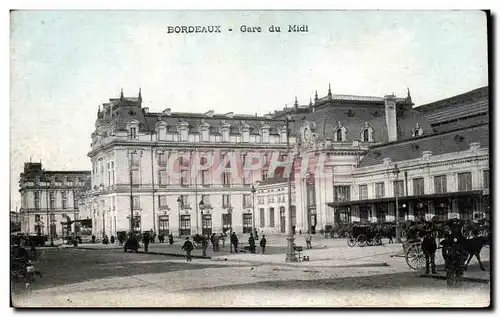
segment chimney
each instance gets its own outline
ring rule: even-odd
[[[385,106],[385,111],[386,123],[388,135],[388,140],[389,142],[393,141],[397,141],[398,137],[397,132],[397,126],[396,103],[396,98],[394,94],[390,95],[386,95],[384,98]]]
[[[428,150],[422,152],[422,156],[424,160],[429,160],[431,155],[432,155],[432,151]]]
[[[471,151],[475,151],[479,149],[480,147],[480,143],[478,142],[472,142],[470,145],[470,149]]]

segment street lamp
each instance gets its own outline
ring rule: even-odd
[[[290,146],[290,142],[289,137],[290,133],[289,124],[289,119],[287,115],[286,122],[286,140],[288,152],[288,160],[292,159],[291,173],[288,176],[287,182],[288,194],[288,231],[289,231],[287,239],[287,252],[285,260],[287,262],[297,262],[298,260],[295,254],[294,243],[294,236],[292,230],[292,216],[291,212],[292,200],[291,179],[294,172],[294,159],[291,155]]]
[[[200,213],[202,221],[202,227],[203,225],[203,212],[205,208],[205,205],[202,199],[199,204]],[[197,234],[198,232],[198,224],[197,226]],[[202,230],[202,234],[203,236],[203,232]]]
[[[256,233],[257,230],[255,224],[255,196],[256,190],[253,184],[252,183],[251,192],[253,196],[252,199],[253,214],[252,215],[253,228]]]
[[[181,236],[181,219],[180,212],[182,201],[182,196],[179,196],[177,200],[178,206],[178,225],[179,235],[179,239]]]
[[[399,212],[398,199],[399,194],[398,177],[400,171],[396,163],[393,168],[392,172],[395,176],[395,180],[396,178],[394,189],[395,187],[395,220],[396,232],[395,230],[396,237],[396,241],[397,243],[401,243],[400,231],[399,226],[399,217],[398,210]]]
[[[133,231],[133,221],[134,217],[133,212],[133,179],[132,170],[133,158],[133,154],[134,154],[138,153],[134,150],[135,151],[130,151],[129,154],[130,158],[129,159],[129,172],[130,192],[130,233],[134,232]]]

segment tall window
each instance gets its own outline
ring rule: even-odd
[[[262,181],[263,181],[267,179],[268,171],[269,170],[262,170]]]
[[[163,195],[159,196],[159,208],[161,209],[165,209],[167,206],[167,197],[166,195]]]
[[[163,169],[159,170],[159,185],[166,185],[168,184],[167,177],[167,170]]]
[[[314,206],[316,205],[315,194],[315,184],[308,184],[306,185],[307,195],[307,206]]]
[[[243,229],[243,233],[251,233],[252,231],[252,214],[250,213],[245,213],[242,215]]]
[[[368,129],[364,129],[363,132],[363,141],[365,142],[369,142],[369,131]]]
[[[362,200],[368,199],[368,188],[366,184],[364,185],[359,185],[359,199]]]
[[[470,172],[467,172],[463,173],[458,173],[458,191],[471,191],[472,189],[472,183],[471,174]]]
[[[187,195],[182,195],[180,196],[181,200],[181,208],[186,208],[190,207],[189,204],[189,196]]]
[[[378,198],[384,198],[385,194],[385,184],[382,182],[375,184],[375,197]]]
[[[138,196],[133,196],[132,202],[132,206],[134,210],[139,209],[140,209],[140,197]]]
[[[211,206],[210,201],[210,195],[202,195],[201,197],[203,202],[205,206]]]
[[[56,208],[55,205],[55,192],[52,192],[51,190],[50,195],[50,209],[54,209]]]
[[[350,186],[335,186],[335,201],[340,202],[346,201],[350,201]]]
[[[243,208],[248,208],[252,207],[252,196],[249,194],[243,194]]]
[[[489,170],[484,170],[483,173],[483,185],[485,189],[489,189],[490,185],[490,179]]]
[[[111,197],[112,205],[112,210],[115,210],[116,201],[116,197],[114,196]]]
[[[115,183],[115,176],[114,165],[114,161],[111,161],[111,173],[112,171],[111,179],[113,186]]]
[[[270,227],[274,227],[275,225],[275,219],[274,208],[270,208],[269,211],[269,225]]]
[[[259,210],[260,216],[260,226],[261,228],[265,227],[265,210],[264,208],[260,208]]]
[[[40,209],[40,192],[36,191],[34,193],[35,198],[34,196],[35,209]]]
[[[209,171],[207,170],[202,170],[201,173],[201,177],[202,185],[209,185]]]
[[[401,179],[400,181],[394,181],[394,195],[400,197],[403,195],[404,195],[404,183]]]
[[[139,164],[139,154],[137,153],[132,152],[131,154],[130,152],[131,164],[133,166],[138,166]]]
[[[169,216],[167,215],[160,215],[159,218],[159,224],[158,229],[159,227],[159,233],[168,233],[169,231]]]
[[[164,153],[158,153],[158,164],[161,166],[163,166],[167,164],[166,154]]]
[[[447,191],[447,182],[446,175],[441,175],[439,176],[435,176],[434,179],[434,192],[437,193],[446,193]]]
[[[340,127],[338,130],[337,128],[336,135],[336,140],[337,142],[341,142],[343,141],[342,136],[342,130]]]
[[[223,208],[229,207],[231,204],[231,202],[230,195],[226,194],[224,194],[223,196],[222,194],[223,202],[222,200]]]
[[[180,230],[180,234],[183,235],[190,235],[191,233],[191,226],[190,215],[181,215],[180,222],[180,226],[181,226]]]
[[[413,179],[413,195],[424,195],[425,191],[424,186],[424,179],[422,178],[417,178]]]
[[[68,205],[67,207],[67,192],[65,191],[63,191],[61,192],[62,196],[62,207],[63,209],[67,209]]]
[[[139,170],[134,170],[130,171],[132,172],[132,181],[133,185],[139,185],[140,183],[140,175]]]
[[[225,186],[229,186],[231,182],[231,176],[230,172],[223,172],[222,177],[223,175],[223,185]]]
[[[242,142],[246,142],[245,143],[249,142],[249,131],[242,131]]]
[[[186,170],[181,172],[181,186],[188,186],[189,184],[189,171]]]
[[[136,139],[137,137],[137,128],[135,127],[131,127],[130,130],[130,138],[132,139]]]
[[[231,230],[230,229],[232,225],[232,214],[228,213],[224,214],[222,214],[222,219],[223,231],[226,232],[226,231]]]
[[[109,161],[107,164],[107,170],[108,181],[107,183],[109,187],[111,184],[111,164]]]

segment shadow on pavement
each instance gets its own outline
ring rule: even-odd
[[[207,287],[187,289],[184,291],[201,291],[216,292],[231,289],[232,291],[253,290],[264,290],[268,291],[288,289],[289,290],[322,290],[351,291],[356,292],[361,290],[372,291],[378,289],[382,289],[388,291],[417,288],[421,289],[430,288],[441,288],[446,289],[446,281],[420,277],[422,272],[416,271],[408,272],[370,275],[368,276],[358,276],[322,279],[302,280],[276,280],[217,287]],[[465,281],[464,285],[466,289],[473,289],[477,288],[488,289],[490,285]],[[479,270],[479,265],[469,265],[469,271],[474,271]],[[484,265],[489,268],[489,263],[485,262]]]
[[[102,279],[118,277],[125,277],[143,274],[204,269],[209,268],[217,268],[221,265],[211,264],[197,264],[195,258],[191,263],[177,262],[169,262],[168,258],[164,256],[156,256],[147,254],[125,253],[119,250],[101,250],[97,251],[56,249],[47,250],[40,255],[37,267],[43,274],[43,278],[37,278],[33,284],[31,284],[30,289],[37,290],[77,283],[87,282],[98,279]],[[13,294],[17,294],[26,292],[23,282],[11,282]]]

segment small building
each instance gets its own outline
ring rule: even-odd
[[[78,203],[77,202],[79,193],[83,190],[85,184],[90,177],[90,171],[47,171],[42,168],[42,163],[34,163],[30,162],[24,164],[24,171],[20,174],[19,189],[21,197],[21,207],[20,212],[21,222],[21,230],[28,234],[47,235],[54,238],[63,237],[72,232],[78,231],[79,227],[74,221],[79,219]]]

